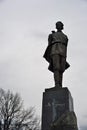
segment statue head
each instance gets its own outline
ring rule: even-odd
[[[60,21],[59,20],[56,24],[56,29],[59,31],[63,30],[63,28],[64,24]]]

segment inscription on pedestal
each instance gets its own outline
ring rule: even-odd
[[[46,109],[52,109],[53,117],[52,116],[52,121],[55,121],[57,118],[57,113],[58,115],[57,110],[57,109],[61,109],[59,110],[64,109],[65,109],[65,103],[63,104],[61,104],[55,101],[55,100],[54,98],[51,104],[49,101],[47,105],[45,105]],[[48,107],[50,108],[47,108]]]

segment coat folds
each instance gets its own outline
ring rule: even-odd
[[[53,71],[53,67],[50,54],[52,46],[52,44],[49,44],[51,45],[47,45],[49,46],[47,47],[43,56],[45,59],[49,64],[48,68],[52,73]],[[65,70],[69,68],[70,66],[68,62],[66,60],[66,63]]]

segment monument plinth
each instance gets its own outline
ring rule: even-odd
[[[74,114],[73,101],[70,91],[69,92],[68,88],[64,88],[58,89],[56,91],[55,87],[54,89],[46,89],[44,93],[43,94],[42,110],[42,130],[49,130],[58,128],[58,129],[61,128],[60,130],[68,130],[69,127],[70,130],[77,130],[73,128],[74,126],[76,129],[77,125],[77,122],[73,120],[77,120],[74,118],[76,118]],[[66,129],[63,128],[67,127]],[[67,119],[64,118],[69,118]],[[70,129],[71,128],[72,126],[72,129]],[[70,122],[71,120],[71,124]]]

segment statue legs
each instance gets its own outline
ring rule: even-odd
[[[62,77],[63,74],[60,72],[56,70],[55,72],[54,70],[54,75],[55,87],[61,88],[62,86],[62,79],[63,75]]]
[[[52,60],[54,75],[55,87],[61,88],[62,86],[63,73],[65,69],[66,58],[60,55],[56,54],[54,55],[52,55]]]

